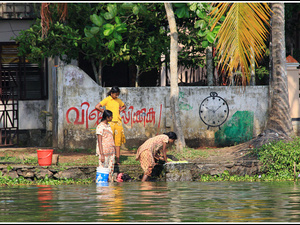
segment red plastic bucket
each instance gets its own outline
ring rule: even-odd
[[[49,166],[53,163],[52,162],[53,149],[39,149],[37,150],[38,160],[38,164],[41,166]]]

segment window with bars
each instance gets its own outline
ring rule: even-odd
[[[38,16],[37,15],[39,4],[35,3],[0,3],[0,18],[3,19],[30,19],[35,18]]]
[[[1,91],[5,90],[14,89],[14,94],[18,99],[23,100],[38,100],[47,99],[47,90],[46,61],[41,67],[37,64],[31,63],[23,57],[18,57],[18,50],[16,44],[8,43],[0,43],[0,75],[1,83],[0,85]]]

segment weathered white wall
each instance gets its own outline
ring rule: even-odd
[[[91,142],[95,143],[94,139],[95,137],[95,130],[90,128],[95,128],[97,119],[99,119],[99,115],[94,108],[97,101],[101,98],[102,88],[96,83],[82,70],[75,66],[70,65],[66,66],[59,66],[57,73],[57,80],[58,112],[58,148],[87,148],[90,146],[94,146]]]
[[[19,113],[19,129],[22,130],[41,129],[45,129],[45,121],[46,123],[45,117],[46,105],[46,101],[42,100],[36,100],[34,101],[19,101],[19,109],[18,107]]]
[[[251,137],[255,137],[263,130],[267,116],[268,86],[247,86],[246,88],[229,86],[202,87],[184,87],[180,86],[179,103],[183,128],[188,146],[212,146],[224,141],[230,141],[236,143],[246,138],[238,135],[248,132],[248,136],[251,131]],[[57,108],[52,108],[58,115],[58,148],[95,148],[95,129],[102,115],[93,108],[102,99],[106,97],[106,93],[110,90],[110,87],[103,88],[98,85],[78,67],[71,65],[66,66],[62,64],[58,66],[57,77],[58,86],[57,91],[58,101]],[[122,88],[120,97],[127,106],[126,111],[121,114],[128,147],[137,146],[148,138],[160,133],[172,130],[169,97],[170,87],[138,87]],[[46,129],[51,132],[51,123],[46,123],[53,118],[44,116],[43,111],[49,111],[53,104],[52,100],[39,101],[19,101],[19,130],[25,130]],[[207,127],[201,120],[199,114],[200,103],[214,91],[229,104],[229,115],[225,123],[221,126],[221,130],[217,127]],[[288,68],[289,94],[293,93],[293,99],[290,95],[291,113],[295,133],[298,135],[298,115],[292,113],[300,107],[295,102],[298,91],[294,84],[299,77],[299,71],[296,67],[296,73],[292,75]]]
[[[250,127],[252,137],[258,135],[262,130],[265,124],[266,119],[268,87],[264,86],[239,87],[220,86],[212,87],[205,87],[180,87],[179,106],[180,106],[182,125],[186,140],[189,145],[215,145],[216,133],[222,136],[230,135],[230,129],[238,133],[239,125],[235,125],[231,120],[236,113],[250,112],[254,119],[245,125]],[[95,129],[101,118],[101,114],[95,110],[95,106],[99,101],[105,97],[110,88],[103,88],[96,84],[92,79],[76,66],[68,65],[64,67],[58,67],[58,112],[59,148],[95,148]],[[126,104],[127,108],[125,112],[121,114],[128,146],[136,146],[140,144],[148,138],[160,133],[172,130],[169,97],[169,87],[132,87],[128,88],[121,88],[121,93],[119,98]],[[217,92],[218,96],[226,100],[229,107],[229,115],[227,120],[221,127],[221,132],[217,126],[208,128],[201,120],[199,114],[200,103],[211,94],[209,92]],[[243,123],[240,119],[246,120],[245,118],[237,117],[233,120],[239,120],[238,123]]]

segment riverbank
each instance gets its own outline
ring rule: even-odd
[[[246,148],[247,144],[223,148],[216,148],[210,149],[206,148],[192,149],[186,149],[184,153],[180,154],[180,161],[169,162],[165,164],[157,165],[153,173],[152,179],[160,181],[196,181],[200,180],[202,175],[210,175],[212,176],[224,173],[225,170],[231,175],[245,176],[246,175],[252,176],[260,173],[260,168],[259,161],[254,157],[248,154],[250,147]],[[14,178],[23,177],[30,180],[47,178],[60,179],[95,179],[98,159],[94,152],[88,151],[58,151],[54,150],[53,158],[51,166],[39,166],[37,163],[37,148],[2,148],[0,151],[0,170],[2,174]],[[121,165],[115,165],[115,180],[118,173],[127,173],[132,179],[132,181],[140,181],[143,172],[138,161],[134,161],[136,150],[134,149],[130,150],[123,148],[121,150]],[[167,154],[173,153],[169,157],[176,160],[177,155],[176,151],[170,150]],[[7,162],[10,157],[20,159],[15,162]]]

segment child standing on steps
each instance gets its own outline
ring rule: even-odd
[[[99,167],[102,168],[109,168],[109,181],[113,181],[114,164],[115,160],[115,146],[112,129],[111,128],[109,124],[109,123],[112,119],[113,113],[109,110],[104,110],[101,121],[97,127],[96,129],[97,141],[96,148],[96,152],[98,152],[99,156]]]

